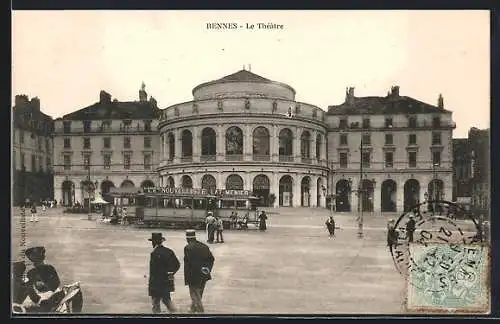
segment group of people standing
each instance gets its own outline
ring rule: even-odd
[[[161,233],[152,233],[152,237],[148,240],[152,242],[153,250],[150,256],[150,269],[148,291],[151,298],[153,307],[152,309],[153,313],[161,313],[160,302],[163,302],[167,308],[171,313],[176,312],[176,308],[173,303],[171,297],[171,292],[175,291],[175,284],[174,277],[180,267],[180,263],[173,250],[162,245],[165,240]],[[204,308],[202,300],[206,282],[212,279],[211,274],[215,259],[208,246],[196,239],[196,231],[191,229],[186,231],[186,236],[187,244],[184,249],[184,279],[185,283],[189,288],[190,295],[192,303],[190,309],[191,313],[204,313]]]

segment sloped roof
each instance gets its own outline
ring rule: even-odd
[[[98,102],[69,114],[63,116],[63,120],[92,120],[115,119],[153,119],[159,116],[160,109],[156,107],[149,101],[139,101],[125,102],[114,101],[110,102]]]
[[[413,98],[405,96],[387,96],[385,97],[370,96],[366,97],[354,97],[347,101],[339,105],[332,105],[328,107],[327,115],[353,115],[376,114],[405,114],[440,113],[449,113],[450,111],[425,103]]]
[[[235,73],[222,77],[222,78],[203,83],[197,86],[193,90],[193,95],[197,88],[219,83],[238,82],[249,82],[264,83],[279,84],[288,88],[295,93],[295,91],[293,88],[286,84],[274,81],[268,79],[246,70],[241,70]]]
[[[33,106],[32,104],[28,103],[28,104],[16,106],[13,107],[13,121],[14,127],[32,131],[38,134],[45,134],[49,133],[53,131],[53,121],[52,117],[42,112],[38,109]]]

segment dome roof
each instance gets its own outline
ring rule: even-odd
[[[195,91],[203,87],[217,84],[237,82],[248,82],[263,83],[279,85],[287,88],[295,94],[295,90],[293,88],[286,84],[274,81],[268,79],[251,72],[243,69],[235,73],[226,76],[219,79],[203,83],[195,87],[192,92],[194,96]]]

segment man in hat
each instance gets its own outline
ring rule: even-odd
[[[406,230],[409,244],[413,242],[413,235],[416,228],[416,225],[413,214],[411,212],[409,216],[409,220],[406,224]]]
[[[185,285],[189,285],[190,296],[192,300],[191,312],[196,313],[204,313],[204,308],[202,302],[202,298],[206,282],[211,279],[211,273],[215,259],[207,245],[197,240],[195,230],[187,230],[186,233],[187,244],[184,249],[184,269]]]
[[[209,243],[213,243],[216,229],[217,228],[216,219],[211,211],[210,210],[207,214],[206,221],[206,226],[208,237],[207,242]]]
[[[25,252],[26,257],[33,263],[34,267],[28,271],[27,276],[28,280],[27,285],[29,298],[36,306],[40,307],[39,311],[46,312],[50,312],[56,301],[51,301],[50,299],[54,293],[60,286],[60,280],[56,270],[52,265],[44,263],[45,259],[45,248],[41,246],[28,248]]]
[[[153,250],[150,255],[150,268],[149,283],[148,287],[149,295],[152,299],[153,313],[161,313],[160,302],[161,300],[170,312],[176,311],[171,299],[170,292],[175,291],[174,280],[174,276],[180,267],[180,263],[173,250],[163,246],[162,243],[165,239],[162,235],[162,233],[152,233],[151,239],[147,239],[152,242]]]

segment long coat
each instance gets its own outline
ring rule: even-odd
[[[213,267],[215,259],[208,246],[203,243],[198,241],[194,241],[185,246],[184,251],[184,271],[185,285],[200,286],[204,282],[211,279],[211,274],[203,278],[202,277],[201,267],[208,267],[211,271]]]
[[[175,254],[172,250],[161,245],[158,245],[150,255],[150,270],[148,292],[149,290],[149,296],[154,297],[163,297],[166,292],[174,291],[173,281],[169,280],[168,272],[176,273],[180,269],[180,264]]]

